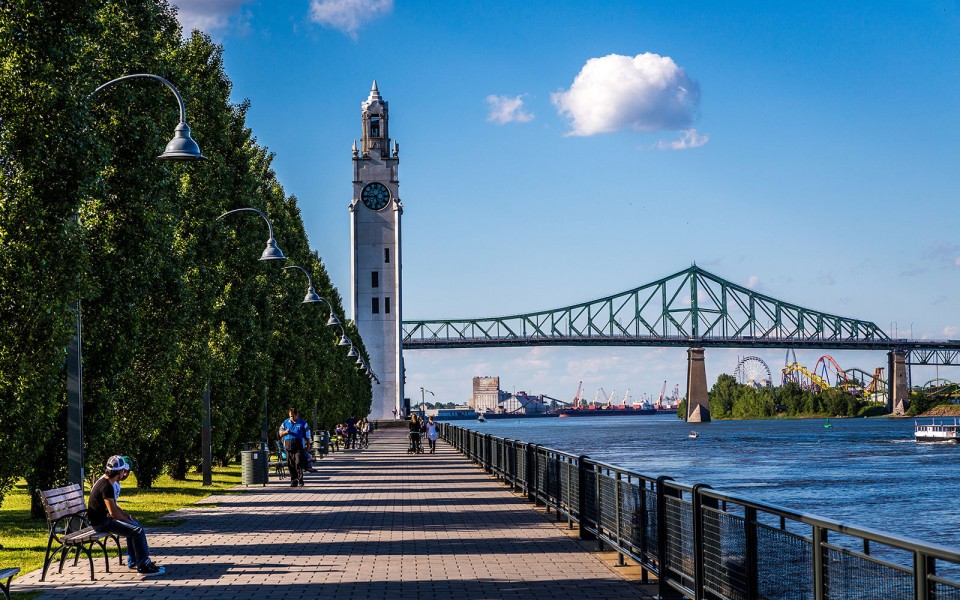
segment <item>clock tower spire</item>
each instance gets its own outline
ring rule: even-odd
[[[403,365],[401,347],[401,226],[402,204],[399,197],[398,167],[399,161],[397,144],[390,148],[388,103],[381,96],[375,80],[368,97],[361,105],[361,137],[359,149],[355,141],[353,147],[353,198],[350,204],[352,254],[351,258],[352,304],[353,319],[361,336],[370,359],[370,365],[381,383],[374,383],[370,418],[376,420],[391,420],[401,411],[403,404]]]

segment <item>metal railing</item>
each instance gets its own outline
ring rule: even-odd
[[[640,565],[644,584],[652,574],[657,580],[659,598],[806,600],[848,599],[905,600],[960,600],[960,551],[954,549],[838,522],[714,490],[705,484],[685,485],[666,477],[652,478],[616,466],[537,445],[493,436],[444,423],[440,427],[441,438],[486,470],[572,526],[578,525],[581,539],[594,539],[617,552],[622,565],[626,557]]]

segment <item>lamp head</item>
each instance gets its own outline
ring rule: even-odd
[[[343,334],[340,339],[338,343],[339,346],[351,346],[351,350],[352,348],[352,344],[349,338],[344,334]]]
[[[351,346],[347,355],[349,357],[359,357],[359,354],[353,346]]]
[[[311,284],[308,289],[308,290],[302,303],[317,303],[322,302],[320,298],[315,291],[315,290]]]
[[[176,128],[174,138],[167,144],[163,153],[158,158],[162,160],[175,161],[185,161],[206,160],[206,157],[202,155],[198,145],[190,136],[190,127],[184,122],[180,122]]]
[[[263,261],[274,260],[287,260],[278,246],[274,238],[270,237],[267,242],[266,247],[259,260]]]
[[[327,322],[327,326],[337,326],[341,325],[341,323],[339,319],[331,312],[331,314]]]

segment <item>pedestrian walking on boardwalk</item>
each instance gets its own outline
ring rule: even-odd
[[[426,434],[430,450],[430,453],[435,453],[436,447],[436,441],[438,438],[438,425],[434,420],[434,416],[430,416],[426,425],[427,430]]]
[[[410,446],[408,452],[417,453],[422,453],[421,443],[420,424],[417,415],[412,415],[409,426]]]
[[[352,449],[356,447],[357,437],[357,431],[356,420],[355,416],[350,416],[347,421],[347,447]]]
[[[306,459],[304,453],[304,447],[306,436],[307,424],[305,420],[299,418],[297,409],[291,406],[288,411],[289,418],[282,423],[280,430],[282,436],[284,448],[287,454],[288,469],[291,479],[291,487],[304,486],[303,472],[306,465]]]

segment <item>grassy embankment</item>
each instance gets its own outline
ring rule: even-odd
[[[123,482],[120,505],[148,529],[161,523],[167,527],[179,523],[169,520],[159,520],[162,516],[214,494],[224,492],[240,483],[240,464],[234,464],[229,467],[215,469],[213,473],[213,486],[202,487],[202,476],[198,473],[190,473],[185,481],[176,481],[166,476],[159,478],[152,489],[138,490],[134,475]],[[45,520],[34,520],[30,518],[30,500],[25,481],[21,481],[5,496],[0,513],[0,568],[20,567],[21,575],[42,567],[48,539],[48,528]],[[24,595],[17,598],[29,598]]]

